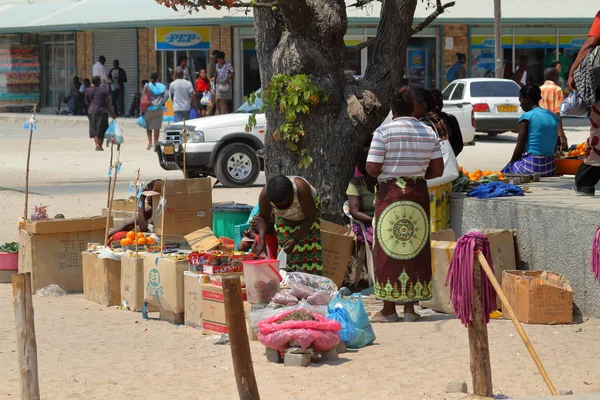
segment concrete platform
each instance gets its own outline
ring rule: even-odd
[[[37,114],[38,125],[42,125],[49,126],[47,125],[68,126],[83,126],[87,127],[89,122],[87,116],[73,116],[63,115],[41,114]],[[18,123],[22,123],[24,124],[31,114],[24,113],[0,113],[0,122]],[[123,125],[124,128],[136,128],[136,118],[119,118],[119,122]]]
[[[559,178],[546,178],[539,182],[526,185],[531,191],[523,197],[484,199],[467,198],[465,193],[453,194],[451,201],[451,226],[460,236],[472,229],[511,229],[517,231],[518,252],[522,262],[520,269],[537,270],[544,269],[563,274],[568,278],[572,286],[575,305],[584,316],[600,317],[600,285],[595,280],[590,268],[591,245],[597,228],[600,224],[600,190],[597,197],[578,197],[571,189],[574,180]]]

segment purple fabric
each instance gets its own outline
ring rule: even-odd
[[[358,169],[356,168],[355,167],[354,176],[355,177],[363,177],[364,175],[360,173]]]
[[[538,174],[542,177],[546,177],[553,176],[556,168],[555,159],[554,155],[550,157],[542,156],[535,156],[524,153],[521,159],[517,161],[509,163],[502,171],[502,173],[509,174],[522,174],[526,175],[531,174]]]
[[[86,89],[85,96],[85,101],[87,105],[89,103],[88,114],[108,114],[108,109],[107,102],[109,98],[109,93],[107,89],[101,86],[99,87],[91,87]]]
[[[365,239],[363,235],[362,229],[359,224],[355,223],[354,223],[352,228],[354,233],[356,237],[359,242],[364,243]],[[365,224],[366,239],[369,244],[372,245],[373,241],[373,229],[372,225],[368,224]]]

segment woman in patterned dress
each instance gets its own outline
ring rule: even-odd
[[[444,165],[438,137],[435,132],[412,116],[415,105],[415,99],[412,91],[407,87],[403,87],[392,96],[393,121],[378,128],[374,134],[367,161],[367,173],[378,178],[375,207],[373,256],[375,271],[375,294],[378,299],[383,301],[383,309],[372,317],[372,322],[397,322],[399,317],[396,311],[396,304],[404,304],[404,321],[414,321],[420,318],[413,308],[416,302],[432,299],[429,206],[429,196],[426,180],[440,177],[443,173]]]
[[[320,198],[316,190],[303,177],[278,175],[270,179],[260,194],[259,201],[260,214],[258,222],[259,242],[254,244],[252,249],[254,254],[261,254],[264,250],[264,245],[267,232],[267,226],[271,212],[275,210],[275,228],[280,248],[287,252],[287,260],[286,271],[299,271],[322,276],[323,267],[322,262],[321,232],[320,221],[321,212]]]

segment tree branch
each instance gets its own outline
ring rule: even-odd
[[[176,11],[178,11],[178,5],[185,9],[189,9],[189,12],[193,11],[199,11],[200,8],[205,9],[209,6],[218,10],[222,8],[271,8],[279,6],[277,0],[270,2],[258,2],[254,1],[246,2],[238,0],[154,0],[159,4],[171,8]]]
[[[374,1],[376,0],[357,0],[356,3],[347,6],[349,7],[353,7],[360,8],[365,6]]]
[[[363,42],[353,46],[349,47],[345,50],[347,55],[352,54],[356,52],[358,52],[365,48],[369,47],[371,45],[376,43],[377,41],[377,37],[373,37]]]
[[[411,28],[411,36],[419,32],[428,26],[432,22],[441,14],[448,8],[455,6],[455,1],[452,1],[445,4],[442,4],[441,0],[436,0],[436,6],[435,10],[420,23],[415,25]]]

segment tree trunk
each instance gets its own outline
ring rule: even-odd
[[[284,122],[278,110],[266,109],[267,128],[265,159],[267,180],[277,174],[302,176],[320,191],[322,203],[322,215],[324,219],[339,223],[343,221],[342,205],[346,200],[345,190],[353,175],[356,154],[359,149],[369,144],[372,133],[389,113],[389,99],[393,90],[401,85],[403,60],[411,33],[412,22],[417,0],[383,0],[381,18],[372,57],[367,68],[365,79],[354,79],[344,75],[344,62],[346,51],[344,39],[347,29],[346,5],[344,0],[284,0],[276,9],[264,8],[254,8],[254,17],[257,51],[263,90],[275,74],[308,74],[313,76],[318,84],[330,97],[328,103],[317,105],[308,117],[303,117],[305,135],[299,148],[306,148],[314,162],[307,168],[298,167],[299,155],[289,151],[285,143],[271,139],[273,130]]]

